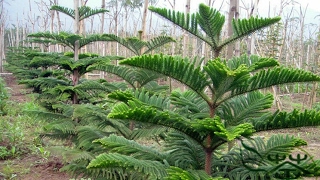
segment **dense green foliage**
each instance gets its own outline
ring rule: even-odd
[[[293,112],[279,112],[271,113],[270,108],[273,103],[273,96],[258,91],[276,85],[291,83],[320,81],[320,77],[310,72],[281,66],[275,58],[265,58],[254,55],[223,59],[218,57],[224,47],[255,32],[278,22],[280,18],[252,18],[233,21],[234,35],[225,39],[221,38],[225,17],[216,10],[200,3],[199,12],[186,15],[182,13],[151,7],[150,10],[167,19],[207,43],[215,53],[213,59],[205,59],[201,65],[191,58],[158,54],[146,54],[174,39],[162,36],[146,42],[134,37],[123,39],[111,34],[82,36],[63,32],[58,34],[45,32],[28,35],[35,41],[44,38],[54,44],[58,43],[75,50],[76,41],[82,47],[95,41],[115,41],[126,47],[138,56],[130,57],[124,60],[120,57],[110,56],[101,57],[95,54],[87,53],[73,59],[75,52],[61,53],[44,53],[29,49],[13,49],[9,52],[7,68],[26,84],[32,87],[39,95],[38,103],[44,108],[27,111],[38,119],[47,121],[42,136],[65,140],[69,146],[54,148],[54,152],[62,154],[67,164],[61,169],[71,173],[72,175],[98,179],[201,179],[266,179],[282,177],[286,178],[279,165],[284,159],[275,163],[267,157],[290,156],[298,148],[306,144],[302,139],[277,135],[273,136],[265,142],[260,139],[249,139],[254,132],[275,129],[320,125],[320,113],[315,111]],[[309,157],[300,161],[295,178],[302,176],[319,175],[320,163]],[[104,79],[94,80],[83,79],[83,75],[94,70],[101,70],[121,77],[125,82],[109,82]],[[163,77],[171,77],[187,87],[186,91],[176,90],[168,92],[167,87],[157,84],[156,80]],[[80,19],[105,11],[81,7],[79,11]],[[51,8],[73,17],[75,10],[55,6]],[[225,145],[240,140],[242,144],[236,147],[225,153]],[[121,60],[118,66],[112,60]],[[130,126],[133,121],[136,126]]]

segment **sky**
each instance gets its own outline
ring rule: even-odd
[[[319,26],[320,24],[320,0],[295,0],[295,3],[287,4],[283,14],[288,14],[293,6],[295,7],[294,16],[298,16],[300,6],[303,13],[306,9],[305,21],[307,24],[312,23]],[[22,20],[27,18],[27,13],[29,10],[29,0],[9,0],[5,0],[5,9],[9,16],[7,21],[8,25],[17,23],[17,19]],[[268,17],[269,15],[272,17],[278,15],[280,8],[280,4],[281,0],[259,0],[258,7],[258,15],[261,17]],[[217,9],[221,8],[221,12],[226,14],[228,10],[228,0],[213,0],[214,2],[213,6]],[[253,0],[240,0],[240,4],[241,8],[240,13],[241,15],[247,14],[246,7],[250,7]],[[191,12],[197,11],[199,3],[205,3],[209,0],[191,0]],[[185,6],[186,0],[176,0],[176,9],[179,11],[185,11]],[[101,0],[89,0],[87,5],[93,8],[101,8]],[[59,5],[71,8],[73,8],[73,0],[59,0]],[[173,1],[174,0],[158,0],[157,8],[158,7],[172,8],[167,1]],[[32,3],[32,8],[35,12],[39,12],[38,7],[36,3]],[[30,0],[32,2],[40,2],[41,0]],[[42,0],[45,1],[48,5],[50,0]],[[282,0],[287,2],[291,0],[289,0]],[[270,4],[270,11],[269,9]]]

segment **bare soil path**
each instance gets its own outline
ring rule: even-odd
[[[3,161],[0,161],[0,172],[8,174],[12,174],[12,177],[6,178],[0,175],[0,180],[10,179],[17,180],[68,180],[72,178],[64,172],[60,172],[59,170],[63,165],[60,159],[56,157],[50,157],[47,159],[45,159],[39,155],[34,154],[30,153],[25,153],[27,154],[22,155],[15,159]],[[16,80],[14,76],[9,74],[6,74],[1,76],[4,80],[8,89],[10,96],[10,100],[19,103],[27,102],[29,99],[27,95],[30,90],[26,89],[24,85],[19,85]]]

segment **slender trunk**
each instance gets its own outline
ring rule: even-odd
[[[60,32],[61,30],[61,23],[60,16],[58,11],[56,11],[57,19],[58,26],[57,31]],[[54,4],[57,5],[58,5],[58,0],[54,0]]]
[[[252,35],[248,37],[247,46],[247,53],[249,57],[251,54],[255,54],[255,34],[252,34]],[[250,17],[252,16],[256,16],[258,7],[259,0],[255,0],[253,5],[251,9],[250,16]]]
[[[79,76],[79,72],[77,69],[73,71],[73,86],[75,86],[79,83],[79,79],[80,75]],[[78,97],[77,93],[74,93],[73,96],[72,100],[73,102],[71,103],[76,104],[80,103],[78,101]]]
[[[57,17],[57,21],[58,25],[57,30],[58,34],[61,30],[61,22],[60,18],[59,11],[56,11]],[[57,52],[61,52],[61,46],[60,46],[57,44],[56,46]],[[54,4],[57,5],[59,4],[58,0],[54,0]]]
[[[105,17],[105,13],[102,13],[101,18],[100,24],[101,24],[100,34],[103,34],[104,32],[104,25]],[[102,56],[105,56],[105,42],[101,42],[100,44],[101,50],[100,48],[100,52],[102,52]],[[103,9],[105,9],[106,5],[105,4],[105,0],[102,0],[101,7]],[[105,75],[104,71],[100,71],[100,78],[103,79]]]
[[[119,32],[118,27],[118,14],[119,16],[118,7],[118,1],[116,1],[116,5],[115,20],[115,33],[118,37],[119,35],[119,33],[118,30]],[[118,57],[119,53],[119,43],[115,43],[116,49],[116,54]],[[118,65],[118,60],[116,60],[116,64]]]
[[[310,97],[309,102],[309,108],[312,108],[313,105],[316,101],[318,87],[318,83],[317,82],[313,82],[312,89],[310,93],[310,95],[309,99]]]
[[[188,43],[189,45],[188,41],[189,42],[188,32],[186,31],[184,31],[183,36],[183,57],[186,57],[189,53],[189,48]],[[187,0],[186,3],[185,9],[185,13],[186,15],[190,13],[190,8],[191,0]]]
[[[209,175],[211,175],[211,171],[212,159],[212,155],[213,151],[212,148],[208,147],[209,148],[205,148],[205,152],[206,156],[205,161],[205,172]],[[207,138],[207,144],[210,145],[211,145],[211,139],[210,134]]]
[[[79,0],[74,0],[75,17],[74,24],[74,32],[75,34],[79,34],[79,28],[80,30],[79,25]],[[74,60],[77,61],[79,57],[78,58],[79,50],[79,41],[76,41],[74,47]]]
[[[171,45],[171,55],[175,55],[175,43],[177,42],[172,42]],[[168,77],[169,83],[169,92],[171,93],[173,88],[172,87],[172,78],[170,77]],[[171,37],[172,36],[175,40],[176,36],[176,27],[177,26],[173,25],[173,29]],[[176,0],[173,0],[172,9],[175,10],[176,4]]]
[[[75,34],[79,34],[79,0],[74,0],[75,17],[74,26],[74,30]],[[76,40],[74,46],[74,59],[76,62],[79,58],[79,46],[80,48],[79,40]],[[73,86],[76,86],[78,84],[79,78],[79,74],[78,70],[74,70],[73,75]],[[74,93],[73,96],[73,103],[76,104],[78,103],[78,97],[76,93]]]
[[[5,31],[4,29],[5,25],[5,21],[6,19],[4,14],[4,10],[3,1],[0,1],[0,71],[2,74],[3,64],[3,60],[5,59],[5,55],[4,51],[5,53],[4,41]]]
[[[148,0],[144,0],[144,7],[142,19],[142,24],[141,31],[142,31],[141,38],[142,36],[141,40],[144,41],[146,38],[146,24],[147,14],[149,1]],[[144,52],[144,48],[143,49],[142,47],[141,52]]]
[[[237,19],[239,15],[239,0],[230,0],[230,5],[228,15],[228,34],[227,32],[228,37],[231,37],[233,33],[232,26],[232,21],[234,18]],[[227,59],[231,59],[233,55],[234,49],[237,56],[240,52],[238,45],[235,45],[231,44],[227,46]]]
[[[205,172],[209,175],[211,175],[212,156],[213,151],[212,144],[212,140],[210,135],[208,135],[206,139],[206,147],[204,147],[205,155],[206,153],[205,162]],[[213,105],[209,104],[210,110],[210,117],[213,118],[215,113],[215,107]]]
[[[16,41],[16,47],[20,46],[19,45],[20,38],[19,37],[19,27],[20,29],[19,25],[20,26],[19,22],[19,18],[17,16],[17,20],[16,31],[16,39],[15,37]]]
[[[54,31],[54,21],[55,11],[54,10],[50,10],[51,19],[50,28],[50,33],[53,33]],[[49,46],[48,51],[51,52],[55,51],[54,50],[54,46],[50,45]],[[50,2],[50,6],[53,6],[53,2],[51,0]]]

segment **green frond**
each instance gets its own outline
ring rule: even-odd
[[[134,95],[133,95],[132,91],[128,90],[124,91],[120,91],[119,90],[115,91],[111,93],[108,94],[108,96],[111,100],[112,99],[120,101],[127,103],[128,100],[132,100],[134,99]]]
[[[110,39],[103,36],[99,34],[92,34],[85,37],[67,32],[52,33],[48,32],[41,32],[37,33],[29,34],[28,37],[35,38],[43,38],[47,39],[52,40],[65,46],[67,46],[74,50],[75,42],[79,40],[80,48],[84,46],[93,42],[100,41],[110,41]]]
[[[136,83],[135,74],[135,70],[132,68],[124,66],[120,66],[109,64],[101,64],[97,63],[97,64],[90,67],[90,69],[94,69],[102,71],[109,73],[114,74],[122,78],[123,79],[133,87],[135,87],[135,81]]]
[[[58,119],[62,120],[66,120],[70,119],[70,116],[69,116],[65,114],[58,113],[45,111],[43,110],[27,110],[29,111],[25,111],[25,113],[31,116],[41,120],[45,120],[49,122],[51,121],[60,120]]]
[[[109,12],[108,10],[104,9],[92,9],[88,6],[82,6],[80,7],[79,8],[79,21],[80,21],[94,15],[104,13]]]
[[[82,105],[79,105],[75,106],[73,117],[79,119],[82,124],[86,125],[90,125],[95,124],[100,130],[104,130],[107,127],[111,127],[113,128],[113,132],[116,132],[126,137],[129,137],[131,133],[130,128],[126,127],[124,123],[118,120],[111,119],[107,118],[107,116],[109,112],[97,106],[88,104],[86,105],[80,104]]]
[[[110,40],[115,41],[123,46],[127,48],[131,51],[136,55],[140,55],[141,54],[140,51],[144,45],[145,45],[143,41],[139,40],[140,39],[133,37],[135,38],[127,38],[129,39],[122,38],[113,34],[103,34],[103,37],[109,38]]]
[[[86,150],[88,150],[93,149],[95,153],[100,146],[92,142],[95,140],[102,138],[107,137],[112,134],[116,132],[114,131],[106,131],[97,127],[97,126],[92,125],[88,125],[86,126],[77,126],[76,131],[77,129],[78,134],[77,135],[77,139],[78,141],[76,145],[79,149]]]
[[[58,64],[56,64],[62,68],[62,69],[67,70],[71,72],[75,71],[73,70],[78,70],[79,74],[82,75],[83,75],[88,72],[92,71],[93,70],[87,67],[89,67],[95,64],[107,64],[110,62],[108,58],[106,57],[97,57],[93,58],[88,58],[80,59],[76,61],[73,60],[75,59],[69,58],[61,58]]]
[[[30,62],[30,66],[33,67],[37,68],[40,67],[44,67],[46,68],[57,64],[57,59],[59,58],[59,54],[43,54],[43,56],[37,56],[33,58]]]
[[[125,40],[126,44],[121,44],[123,45],[133,52],[136,55],[141,55],[141,49],[147,44],[143,41],[142,41],[139,39],[135,37],[131,37],[129,38],[128,38]]]
[[[205,137],[203,136],[201,132],[196,132],[192,126],[190,121],[179,114],[168,111],[158,111],[156,108],[144,105],[140,102],[129,100],[128,104],[122,103],[115,105],[108,117],[117,119],[130,120],[164,126],[172,128],[185,133],[190,136],[199,141],[197,142],[202,142]]]
[[[226,124],[231,125],[236,125],[244,122],[251,118],[258,118],[260,117],[267,112],[266,110],[270,108],[273,104],[273,96],[270,94],[265,95],[258,91],[254,91],[243,95],[237,96],[234,98],[228,100],[221,104],[217,109],[217,115],[222,118],[225,122]]]
[[[125,171],[129,171],[133,172],[136,171],[143,174],[145,176],[145,179],[162,179],[167,176],[166,170],[165,170],[168,166],[157,161],[145,160],[140,160],[130,156],[123,155],[116,153],[111,153],[107,154],[105,153],[98,156],[93,160],[90,163],[87,167],[89,169],[93,169],[97,168],[102,169],[106,168],[110,169],[117,168],[123,168],[127,170]]]
[[[33,38],[31,39],[25,40],[26,42],[33,43],[37,43],[45,45],[47,48],[49,45],[56,44],[57,44],[57,41],[46,39],[37,38]]]
[[[205,118],[209,117],[209,108],[207,102],[202,99],[199,95],[193,91],[188,90],[184,92],[174,91],[172,92],[170,97],[171,103],[180,109],[181,113],[185,114],[191,119],[202,119],[201,116],[206,115],[202,117]]]
[[[144,87],[144,86],[152,81],[159,79],[159,78],[163,77],[163,75],[156,73],[146,69],[141,69],[137,68],[139,69],[135,69],[135,79],[139,84],[140,87]]]
[[[281,19],[280,17],[266,18],[251,17],[248,19],[239,19],[237,20],[233,19],[232,24],[233,31],[233,35],[225,40],[218,46],[223,47],[235,41],[243,38],[257,31],[267,27],[273,24],[278,23]]]
[[[198,24],[197,14],[187,14],[187,15],[181,12],[176,11],[172,10],[168,10],[165,8],[158,8],[151,6],[148,9],[152,12],[156,13],[157,14],[176,25],[192,34],[193,35],[210,44],[210,42],[206,37],[201,34],[199,29]]]
[[[82,94],[87,98],[92,97],[99,97],[101,93],[105,94],[107,92],[111,92],[114,90],[109,88],[110,86],[109,87],[102,83],[97,80],[85,80],[78,84],[79,85],[74,86],[75,90],[75,91],[79,93],[79,95]]]
[[[90,58],[90,57],[92,58],[99,57],[99,54],[91,53],[79,53],[79,59]],[[74,57],[74,52],[67,51],[69,52],[64,52],[64,54],[62,55],[72,58]]]
[[[22,80],[18,82],[21,84],[28,84],[30,86],[34,87],[38,87],[42,90],[45,90],[53,88],[59,85],[66,86],[70,85],[70,83],[72,82],[59,79],[52,77],[39,77],[39,78],[27,80]]]
[[[91,34],[89,35],[85,36],[87,37],[83,37],[80,39],[79,40],[80,47],[78,48],[84,47],[84,46],[89,44],[93,42],[102,41],[111,41],[111,39],[103,36],[104,35],[98,34]]]
[[[79,150],[81,149],[71,148],[73,149],[66,147],[52,147],[48,149],[55,155],[62,155],[64,161],[69,163],[70,162],[76,162],[80,160],[87,160],[89,161],[95,158],[94,154],[91,153],[87,151]]]
[[[263,58],[256,55],[250,55],[250,57],[249,58],[247,54],[245,54],[238,57],[231,57],[233,58],[223,62],[231,69],[234,70],[238,68],[238,67],[242,65],[246,65],[248,68],[250,72],[252,72],[265,68],[269,68],[274,67],[279,65],[279,63],[276,59],[272,58]]]
[[[211,80],[212,84],[211,90],[213,95],[213,102],[215,103],[219,103],[223,101],[225,97],[224,96],[225,93],[230,92],[242,85],[246,83],[250,77],[250,73],[248,69],[245,65],[241,65],[236,69],[232,70],[227,67],[224,63],[219,60],[221,59],[216,59],[208,62],[203,68],[209,76]]]
[[[146,127],[139,129],[135,129],[132,133],[130,137],[130,139],[134,139],[149,138],[156,137],[163,134],[164,133],[169,132],[167,131],[171,128],[160,126],[154,126],[154,125],[150,127]]]
[[[142,145],[134,141],[126,139],[126,138],[119,136],[113,135],[109,135],[111,136],[100,139],[95,140],[94,143],[98,143],[100,144],[111,153],[118,153],[123,155],[127,155],[135,158],[141,160],[159,161],[159,162],[163,161],[168,158],[168,154],[167,153],[163,153],[160,151],[155,147],[151,147]]]
[[[215,50],[219,50],[218,47],[219,42],[222,31],[222,27],[223,27],[225,21],[225,17],[219,12],[206,5],[201,3],[199,6],[199,11],[196,16],[200,27],[206,34],[210,40],[206,41],[211,47],[211,48]]]
[[[256,119],[252,120],[252,122],[254,126],[257,131],[263,131],[275,129],[294,128],[298,127],[313,126],[319,126],[320,124],[320,113],[314,110],[306,110],[303,112],[301,112],[297,110],[293,110],[292,112],[280,112],[278,111],[271,116],[268,116],[260,119]]]
[[[279,157],[290,155],[296,147],[297,148],[306,145],[305,141],[299,138],[296,138],[292,136],[278,134],[273,136],[265,142],[264,140],[259,137],[242,141],[242,147],[233,149],[219,159],[215,160],[213,168],[217,168],[217,172],[213,175],[229,177],[230,179],[249,178],[261,178],[263,179],[273,177],[282,169],[276,166],[287,160]],[[310,157],[309,159],[300,164],[300,166],[305,163],[309,163]],[[278,157],[277,161],[274,161],[276,157]],[[292,168],[292,166],[287,168]]]
[[[176,131],[170,131],[166,137],[165,138],[165,146],[164,148],[165,152],[169,152],[169,156],[168,160],[169,164],[184,169],[203,169],[204,167],[205,158],[205,154],[201,145],[196,142],[191,138],[184,134]]]
[[[79,19],[80,21],[94,15],[101,13],[109,12],[108,10],[102,9],[91,9],[90,7],[86,6],[83,6],[79,7]],[[51,10],[55,10],[65,14],[74,19],[75,19],[75,10],[73,9],[68,8],[56,5],[53,6],[49,9]]]
[[[171,37],[166,36],[162,36],[156,37],[146,42],[141,40],[136,37],[122,38],[113,34],[105,34],[102,36],[108,38],[112,41],[115,41],[120,44],[127,48],[131,51],[136,55],[139,55],[148,53],[155,49],[164,45],[167,43],[171,42],[175,42],[174,41]],[[146,51],[142,53],[141,51],[143,47],[145,47],[146,45],[147,49]]]
[[[56,5],[52,5],[54,6],[51,6],[50,10],[55,10],[59,12],[63,13],[68,16],[74,19],[75,17],[75,13],[74,9],[72,9],[65,7]]]
[[[110,92],[116,91],[117,90],[121,90],[123,91],[129,88],[127,84],[128,83],[122,82],[109,82],[111,83],[107,82],[102,82],[102,84],[108,88]]]
[[[132,86],[132,87],[137,88],[142,87],[151,81],[155,80],[163,76],[161,75],[144,69],[140,69],[124,66],[120,66],[109,64],[103,64],[97,63],[96,65],[92,65],[89,69],[90,70],[94,69],[96,70],[100,70],[109,73],[114,74],[120,77]]]
[[[76,124],[73,120],[61,119],[63,120],[58,120],[52,121],[44,127],[45,132],[43,135],[51,138],[60,139],[66,139],[76,135],[76,129],[75,131]]]
[[[52,107],[57,113],[60,113],[66,116],[71,117],[74,111],[74,107],[71,105],[63,103],[58,103],[60,104],[53,104]]]
[[[57,41],[59,43],[65,46],[67,46],[74,50],[74,45],[76,41],[81,39],[82,37],[79,35],[74,34],[67,32],[52,33],[48,32],[39,32],[37,33],[29,34],[28,37],[37,38],[44,38]]]
[[[242,136],[248,136],[252,134],[255,131],[253,125],[249,123],[243,123],[236,126],[232,126],[226,127],[220,118],[220,117],[216,116],[213,118],[207,118],[205,119],[192,121],[191,123],[194,130],[203,136],[211,135],[213,139],[214,137],[216,141],[212,143],[221,145],[220,144],[219,140],[227,142],[227,141],[231,141]]]
[[[273,86],[276,85],[291,83],[300,82],[310,82],[319,81],[320,77],[316,75],[311,72],[299,69],[295,69],[283,67],[276,67],[274,68],[260,71],[255,74],[248,79],[247,82],[235,88],[231,94],[231,97],[234,96],[248,92]]]
[[[169,98],[166,97],[158,94],[151,94],[143,88],[142,89],[138,89],[134,91],[134,97],[140,101],[150,106],[154,107],[158,109],[165,110],[170,108],[170,103]]]
[[[213,178],[207,174],[206,173],[205,171],[197,170],[184,170],[180,168],[173,166],[169,166],[171,167],[167,169],[168,175],[165,179],[166,180],[228,180],[225,178],[221,178],[219,177]]]
[[[175,41],[172,37],[166,36],[159,36],[154,38],[149,41],[145,42],[145,47],[146,45],[147,49],[143,54],[146,54],[151,52],[157,48],[162,46],[166,44],[171,42],[175,42]]]
[[[151,81],[147,83],[142,87],[144,88],[151,93],[155,94],[159,94],[166,93],[168,91],[169,87],[168,85],[160,85],[155,81]]]
[[[124,180],[128,179],[141,180],[145,180],[146,177],[142,174],[137,172],[128,172],[123,168],[106,168],[100,169],[96,168],[94,169],[92,168],[88,169],[86,168],[89,163],[88,161],[79,161],[75,162],[71,162],[59,170],[64,171],[71,173],[72,177],[77,178],[86,178],[90,179],[94,178],[96,180]]]
[[[195,91],[202,94],[206,99],[208,99],[204,93],[202,92],[209,83],[206,76],[200,69],[200,67],[195,67],[194,64],[189,63],[186,59],[176,56],[175,57],[162,55],[142,55],[144,56],[135,57],[124,60],[119,63],[137,67],[144,68],[151,70],[156,72],[173,78],[185,84]]]

